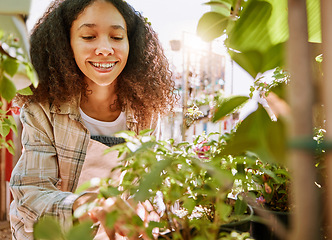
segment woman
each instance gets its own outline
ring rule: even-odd
[[[33,239],[33,225],[44,215],[56,216],[64,229],[68,229],[72,224],[71,216],[74,209],[93,198],[95,194],[85,193],[78,195],[73,194],[82,175],[86,175],[82,169],[90,163],[108,171],[117,163],[116,159],[100,163],[95,149],[105,144],[109,146],[119,143],[121,139],[114,137],[114,133],[123,130],[139,131],[148,128],[155,129],[154,133],[158,136],[157,117],[166,114],[173,106],[175,100],[174,88],[167,62],[156,34],[145,19],[123,0],[56,0],[36,25],[31,36],[31,59],[39,78],[39,84],[31,96],[17,96],[17,102],[25,104],[21,110],[21,119],[23,126],[22,140],[23,148],[22,155],[12,174],[10,185],[14,200],[11,206],[11,223],[14,239]]]

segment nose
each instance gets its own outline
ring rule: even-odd
[[[101,55],[106,56],[114,54],[114,50],[111,42],[110,39],[100,39],[100,41],[98,41],[97,46],[95,50],[95,54],[97,55]]]

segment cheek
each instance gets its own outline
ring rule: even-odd
[[[78,45],[74,45],[74,47],[72,47],[73,51],[73,53],[75,60],[78,65],[83,63],[86,59],[88,56],[89,50],[85,47]]]
[[[129,44],[126,45],[125,44],[121,50],[122,55],[122,59],[123,58],[127,60],[129,55]]]

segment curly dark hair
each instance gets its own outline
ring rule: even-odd
[[[135,116],[139,123],[143,125],[148,122],[154,113],[158,113],[162,115],[172,110],[177,98],[175,92],[175,85],[173,81],[168,62],[165,56],[157,35],[144,17],[123,0],[102,0],[109,2],[115,6],[124,18],[127,25],[128,36],[130,49],[127,64],[122,72],[118,77],[116,89],[119,104],[124,109],[128,104],[133,110]],[[73,22],[85,8],[97,0],[55,0],[34,27],[30,38],[31,44],[30,54],[32,63],[37,73],[39,80],[39,84],[37,88],[31,87],[34,95],[28,96],[17,95],[17,99],[21,104],[28,101],[37,102],[48,102],[59,106],[63,103],[71,101],[80,94],[87,96],[88,92],[87,85],[83,79],[83,74],[76,64],[70,42],[70,29]]]

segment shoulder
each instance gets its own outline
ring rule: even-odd
[[[50,104],[48,103],[38,103],[30,102],[25,104],[24,104],[22,108],[21,109],[21,117],[28,117],[30,116],[36,118],[44,116],[50,115]]]
[[[65,104],[60,106],[59,107],[47,102],[43,103],[39,103],[32,102],[24,104],[21,110],[20,116],[22,123],[26,123],[37,126],[40,125],[53,125],[56,118],[61,115],[64,117],[67,115],[73,114],[76,116],[78,111],[75,106],[70,106],[69,104]]]
[[[34,117],[44,117],[42,116],[51,117],[52,115],[63,114],[68,114],[79,115],[78,105],[77,101],[73,102],[64,103],[59,106],[57,106],[51,103],[47,102],[40,103],[34,102],[25,103],[21,109],[21,114],[30,115]]]

